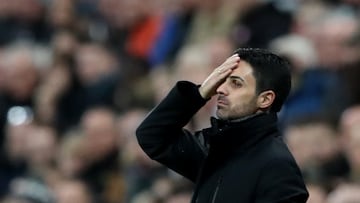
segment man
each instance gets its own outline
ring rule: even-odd
[[[277,113],[280,109],[291,88],[291,81],[288,64],[281,58],[264,50],[256,49],[239,49],[221,65],[213,71],[200,86],[184,81],[178,82],[163,101],[154,109],[150,113],[137,129],[137,137],[140,145],[149,156],[191,180],[196,183],[192,201],[198,203],[291,203],[305,203],[308,197],[308,193],[304,184],[301,173],[294,159],[282,139],[277,126]],[[212,127],[192,134],[182,127],[186,125],[194,114],[212,97],[217,94],[217,119],[211,118]]]

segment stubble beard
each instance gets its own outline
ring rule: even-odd
[[[256,105],[256,97],[253,97],[249,102],[245,103],[232,107],[230,106],[217,108],[216,115],[219,119],[224,120],[232,120],[237,119],[251,115],[255,113],[256,113],[257,109],[258,109]]]

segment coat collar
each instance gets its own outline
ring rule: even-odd
[[[259,140],[277,131],[277,117],[276,113],[261,113],[243,119],[235,120],[222,120],[211,117],[211,127],[203,130],[204,135],[207,137],[210,147],[210,151],[217,151],[216,153],[228,152],[236,150],[240,148],[246,148],[255,143]]]

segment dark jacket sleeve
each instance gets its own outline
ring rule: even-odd
[[[273,160],[267,164],[263,171],[267,171],[258,179],[261,181],[258,186],[255,203],[306,203],[308,197],[308,193],[302,179],[301,173],[293,162],[289,161],[279,160]]]
[[[136,135],[140,146],[149,157],[161,163],[182,175],[195,182],[199,168],[206,155],[204,148],[199,142],[198,135],[194,135],[183,128],[190,120],[193,116],[206,102],[199,93],[198,88],[195,84],[185,81],[181,81],[172,89],[162,102],[153,109],[136,130]]]

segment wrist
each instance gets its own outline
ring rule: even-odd
[[[203,86],[201,86],[197,89],[199,90],[199,94],[200,94],[202,98],[207,100],[211,98],[211,95],[208,94],[206,90],[204,90]]]

